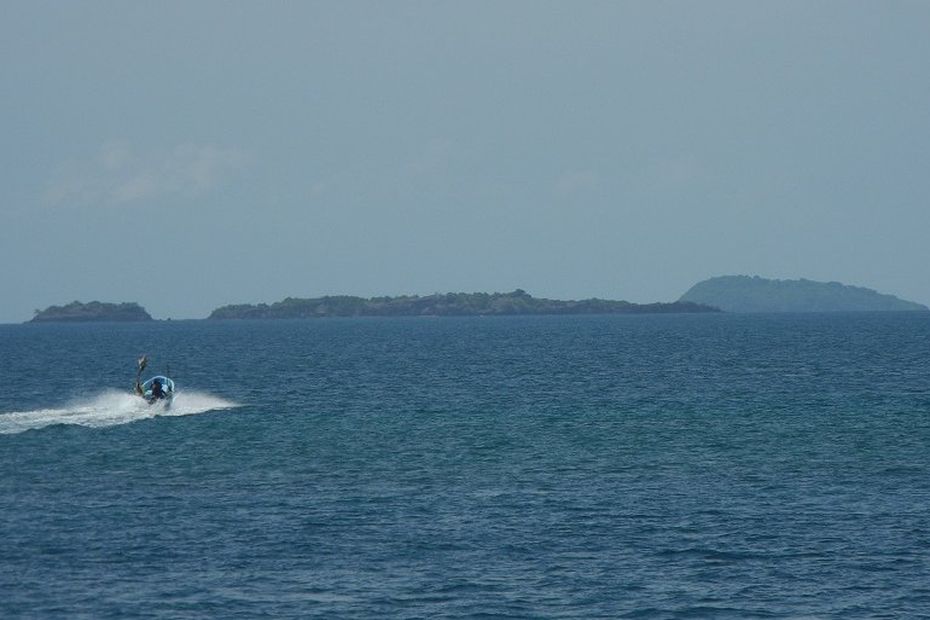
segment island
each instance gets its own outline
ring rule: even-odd
[[[43,310],[36,310],[34,318],[29,321],[34,323],[55,322],[102,322],[106,321],[121,322],[133,322],[152,321],[153,319],[142,306],[136,303],[105,303],[97,301],[86,303],[75,301],[63,306],[51,306]]]
[[[210,314],[209,319],[293,319],[330,317],[445,316],[551,315],[677,313],[695,313],[720,312],[717,308],[687,301],[640,304],[623,301],[596,299],[565,301],[533,297],[521,289],[506,293],[455,293],[385,297],[326,296],[317,298],[289,298],[273,303],[229,305],[218,308]]]
[[[732,275],[716,277],[697,283],[682,296],[679,301],[711,305],[732,313],[784,312],[916,311],[928,311],[927,307],[918,303],[902,300],[892,295],[882,294],[867,288],[845,285],[838,282],[818,282],[805,279],[791,280],[765,279],[757,276]]]

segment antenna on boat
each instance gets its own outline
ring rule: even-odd
[[[137,364],[138,368],[137,373],[137,377],[135,385],[135,393],[142,396],[143,392],[140,381],[141,379],[141,375],[147,365],[148,361],[147,357],[148,356],[144,355],[138,359]]]

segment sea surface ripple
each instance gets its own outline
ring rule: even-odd
[[[0,617],[343,618],[930,618],[930,318],[926,314],[865,314],[833,315],[722,315],[364,319],[257,322],[174,321],[143,325],[6,325],[0,333]],[[124,397],[134,378],[133,361],[143,352],[170,368],[179,388],[179,415],[153,415]]]

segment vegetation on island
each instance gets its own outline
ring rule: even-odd
[[[34,318],[29,322],[78,322],[111,321],[128,322],[153,320],[143,307],[136,303],[106,303],[95,301],[84,303],[75,301],[63,306],[50,306],[44,310],[36,310]]]
[[[520,289],[507,293],[451,293],[443,294],[364,298],[352,296],[328,296],[316,298],[289,298],[270,304],[251,304],[229,305],[218,308],[211,313],[209,319],[282,319],[334,317],[383,316],[480,316],[511,315],[675,313],[718,312],[716,308],[689,302],[639,304],[623,301],[596,299],[569,301],[535,298]]]
[[[892,295],[882,294],[867,288],[845,285],[838,282],[818,282],[804,279],[794,280],[776,280],[740,275],[714,277],[696,284],[681,297],[679,301],[712,305],[726,312],[742,313],[765,312],[838,312],[861,311],[928,311],[927,307],[918,303],[902,300]]]

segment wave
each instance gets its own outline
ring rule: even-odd
[[[76,400],[60,408],[41,409],[0,413],[0,434],[14,434],[58,424],[66,424],[97,428],[119,425],[159,416],[185,416],[238,407],[237,403],[202,392],[185,390],[177,392],[170,407],[166,408],[162,402],[151,406],[132,394],[114,390],[107,390],[93,397]]]

